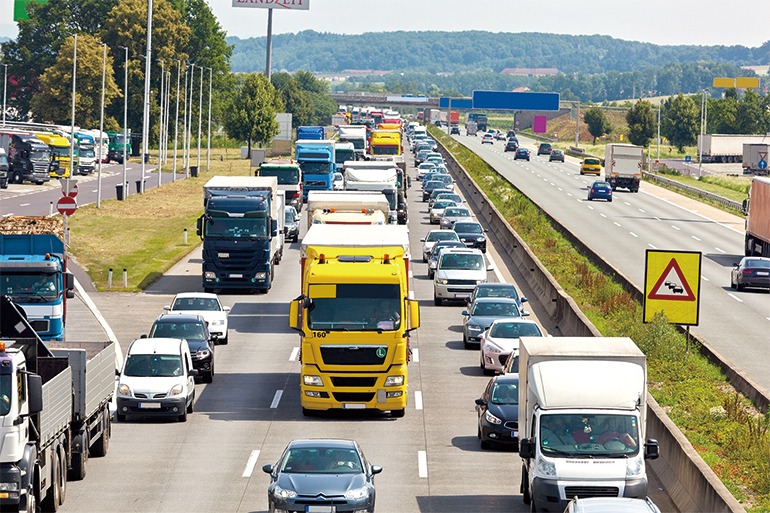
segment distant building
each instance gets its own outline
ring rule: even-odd
[[[555,75],[559,73],[559,70],[555,68],[504,68],[500,73],[500,74],[516,76],[540,76]]]
[[[375,75],[380,76],[389,74],[392,71],[383,70],[359,69],[348,69],[340,71],[340,74],[351,76],[360,76]]]

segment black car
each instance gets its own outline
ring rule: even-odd
[[[530,161],[530,150],[526,148],[520,147],[516,150],[516,152],[514,156],[514,160],[518,160],[521,159],[525,160]]]
[[[424,181],[423,184],[424,184],[422,192],[422,201],[428,201],[433,191],[437,189],[446,189],[446,183],[442,180],[436,179],[438,180],[432,180]]]
[[[743,257],[740,262],[734,264],[734,268],[731,271],[731,287],[740,291],[747,287],[753,287],[770,288],[770,258],[766,257]]]
[[[549,162],[553,161],[557,161],[564,162],[564,154],[562,150],[555,149],[553,150],[552,150],[549,156]]]
[[[374,476],[382,471],[382,467],[371,465],[367,460],[357,442],[349,440],[310,439],[291,441],[276,464],[263,466],[262,470],[270,475],[270,483],[267,490],[269,511],[298,512],[315,511],[342,512],[374,512],[375,504]]]
[[[475,401],[478,420],[477,434],[482,449],[490,449],[493,443],[511,446],[518,451],[519,434],[518,430],[519,398],[519,375],[506,374],[493,377],[487,385],[481,397]]]
[[[553,149],[551,144],[549,143],[541,143],[538,148],[537,155],[550,155],[550,154]]]
[[[458,235],[463,243],[470,248],[478,248],[484,253],[486,253],[487,240],[485,233],[485,231],[478,222],[456,222],[453,227],[453,229]]]
[[[458,126],[452,126],[450,129],[450,135],[460,135],[460,131]]]
[[[293,206],[285,206],[285,217],[284,234],[285,240],[291,240],[294,242],[298,242],[299,232],[299,223],[300,217],[296,210]]]
[[[162,314],[154,322],[149,333],[150,338],[170,338],[185,339],[189,347],[193,363],[193,367],[198,370],[199,375],[204,383],[211,383],[215,374],[214,359],[214,340],[208,330],[206,322],[201,315],[175,314]]]
[[[508,139],[515,138],[516,138],[516,133],[514,129],[510,129],[509,131],[508,129],[506,136]]]
[[[504,152],[512,151],[516,151],[519,147],[518,142],[516,139],[509,139],[506,143],[505,147],[504,148]]]

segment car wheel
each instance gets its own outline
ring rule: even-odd
[[[477,438],[480,439],[481,439],[481,430],[479,426],[478,425],[477,423]]]
[[[442,299],[434,295],[434,306],[442,306],[443,302]]]
[[[582,169],[579,173],[581,176],[585,174],[583,172]]]
[[[590,196],[588,196],[587,199],[587,201],[592,201],[592,197]]]
[[[186,412],[191,414],[194,413],[194,407],[195,397],[194,394],[189,404],[186,409]]]
[[[126,420],[126,415],[124,414],[117,413],[116,416],[116,420],[119,422],[125,422]]]
[[[739,291],[743,291],[745,287],[744,285],[737,282],[736,283],[736,290]]]
[[[187,420],[187,410],[184,410],[182,414],[177,417],[178,422],[186,422]]]
[[[214,374],[213,369],[212,370],[212,371],[204,375],[202,381],[205,383],[212,383]]]
[[[432,280],[434,276],[434,273],[432,271],[428,271],[428,278]]]
[[[400,409],[396,410],[391,410],[390,415],[391,417],[396,418],[403,418],[405,414],[405,409]]]
[[[609,197],[608,202],[612,202],[612,198],[610,198]]]
[[[317,416],[317,410],[308,409],[303,407],[302,412],[303,416],[309,417],[313,417]]]
[[[492,445],[490,441],[486,440],[481,440],[480,445],[482,449],[487,450],[491,449],[492,447]]]

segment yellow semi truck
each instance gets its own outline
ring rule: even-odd
[[[71,175],[70,142],[67,138],[54,133],[44,132],[38,132],[34,135],[43,142],[48,145],[51,151],[51,155],[52,161],[58,163],[58,166],[51,166],[49,173],[52,178],[69,178]],[[73,157],[77,159],[77,150],[75,147]]]
[[[318,411],[333,409],[370,409],[390,412],[392,417],[403,417],[407,403],[409,347],[409,334],[420,326],[419,306],[409,290],[409,236],[406,226],[390,225],[340,225],[318,224],[312,226],[301,243],[302,294],[291,303],[289,325],[301,335],[301,403],[303,414],[311,415]]]

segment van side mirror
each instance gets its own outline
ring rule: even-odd
[[[193,368],[188,371],[188,375],[194,377],[198,376],[199,375],[199,371],[198,370]]]
[[[30,374],[27,376],[28,382],[28,406],[29,414],[35,414],[41,412],[43,409],[42,386],[42,377],[34,374]]]
[[[381,473],[383,469],[381,466],[373,465],[371,467],[371,474],[374,475]]]
[[[223,306],[223,310],[225,313],[229,313],[231,311],[231,307],[229,306]]]
[[[531,459],[534,455],[533,445],[534,439],[521,439],[519,445],[519,454],[522,459]]]
[[[657,459],[659,456],[659,445],[657,440],[653,439],[648,439],[644,445],[645,449],[644,459]]]

